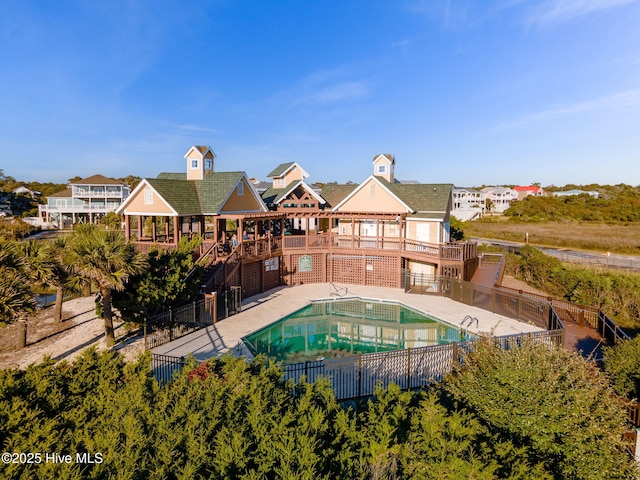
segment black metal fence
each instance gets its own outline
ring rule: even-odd
[[[283,365],[284,379],[296,383],[302,379],[312,383],[321,378],[328,378],[337,400],[342,401],[360,397],[373,395],[377,386],[387,387],[392,383],[404,389],[413,389],[425,387],[440,381],[458,365],[464,362],[465,355],[477,348],[477,342],[469,341],[384,352],[361,354],[354,356],[317,360]],[[563,344],[563,330],[518,334],[491,338],[502,349],[519,348],[526,339],[538,344],[542,344],[557,348]],[[169,383],[185,364],[185,358],[153,354],[152,370],[159,383],[164,384]]]

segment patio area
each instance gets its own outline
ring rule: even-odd
[[[183,357],[191,354],[198,360],[204,360],[229,353],[233,355],[251,357],[251,353],[242,345],[241,338],[270,324],[305,306],[312,300],[329,300],[339,298],[359,297],[365,299],[380,300],[400,303],[435,317],[456,327],[467,315],[479,319],[466,330],[474,334],[499,336],[530,332],[541,331],[540,328],[439,296],[423,295],[405,293],[403,289],[398,289],[357,285],[340,285],[326,283],[279,287],[262,294],[247,298],[242,303],[242,312],[203,329],[151,350],[155,354]]]

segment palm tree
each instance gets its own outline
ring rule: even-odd
[[[58,321],[62,321],[62,306],[64,293],[72,278],[72,266],[66,261],[69,254],[69,237],[65,235],[56,237],[45,242],[45,251],[48,256],[51,263],[49,274],[45,280],[45,283],[56,290],[56,297],[54,311],[54,318]]]
[[[10,322],[16,320],[19,326],[17,341],[18,348],[26,347],[27,327],[26,317],[35,311],[36,303],[30,288],[27,263],[19,251],[15,242],[0,239],[0,319]]]
[[[133,244],[127,242],[122,231],[104,230],[92,225],[74,231],[70,239],[71,252],[74,268],[78,275],[93,282],[97,285],[101,296],[102,316],[104,323],[107,346],[112,346],[115,342],[111,296],[113,290],[122,291],[129,276],[140,273],[147,267],[146,257],[136,252]]]

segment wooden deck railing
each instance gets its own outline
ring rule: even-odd
[[[598,308],[574,304],[570,302],[546,296],[501,286],[496,289],[506,292],[514,292],[527,297],[544,300],[550,302],[553,307],[563,321],[568,321],[583,326],[587,326],[595,330],[604,338],[614,344],[623,340],[628,340],[631,338],[619,327],[603,312]]]
[[[379,237],[363,236],[316,234],[305,236],[301,235],[293,236],[284,236],[283,250],[308,249],[308,250],[321,249],[337,250],[338,249],[387,250],[405,252],[419,256],[448,261],[463,261],[477,257],[477,244],[473,242],[440,244],[396,237]]]

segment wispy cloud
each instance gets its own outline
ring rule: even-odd
[[[541,111],[525,115],[519,118],[497,125],[492,131],[497,132],[512,129],[531,124],[553,120],[558,118],[581,114],[586,114],[599,111],[613,110],[617,110],[640,107],[640,90],[629,90],[571,104],[558,105]]]
[[[317,71],[301,79],[290,87],[277,93],[273,99],[279,103],[283,101],[287,104],[297,107],[320,106],[327,106],[366,98],[372,92],[368,81],[357,78],[359,75],[350,68],[346,67],[338,67],[340,68]]]
[[[630,4],[637,2],[639,0],[546,0],[538,5],[528,19],[530,24],[545,25],[566,21],[600,11]]]
[[[190,132],[200,132],[215,133],[219,133],[214,129],[207,127],[191,124],[174,124],[175,128],[185,131]]]
[[[368,95],[368,88],[366,83],[362,81],[347,81],[323,87],[300,99],[303,103],[314,104],[324,104],[363,98]]]

